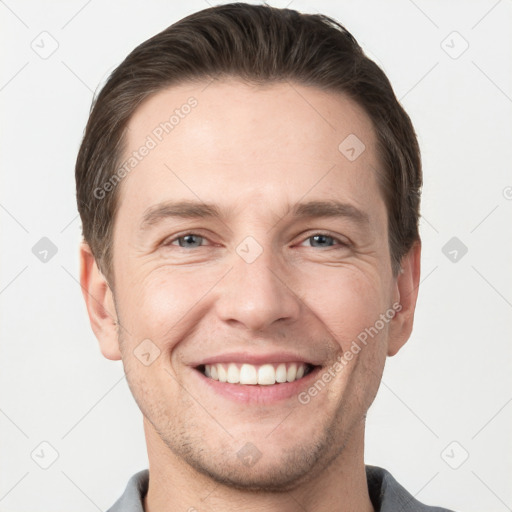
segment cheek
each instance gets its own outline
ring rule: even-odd
[[[342,268],[324,269],[316,276],[307,275],[302,282],[304,302],[312,313],[318,318],[335,338],[343,350],[347,350],[360,333],[374,324],[381,314],[385,311],[378,279],[372,279],[355,269]]]
[[[205,266],[180,266],[162,265],[144,274],[144,265],[138,268],[126,268],[126,274],[133,278],[124,281],[124,287],[120,286],[118,306],[121,319],[133,343],[148,338],[156,343],[162,351],[169,351],[181,340],[189,336],[194,328],[202,326],[201,319],[210,312],[216,297],[215,286],[229,270],[229,266],[216,264]],[[380,279],[376,270],[369,275],[367,270],[349,264],[336,267],[314,264],[291,273],[283,278],[300,298],[305,317],[297,319],[298,324],[310,317],[320,330],[327,331],[342,350],[346,350],[354,339],[367,328],[374,325],[380,314],[385,312]]]
[[[123,298],[120,302],[121,314],[124,318],[125,325],[132,339],[143,339],[148,338],[154,341],[162,351],[171,349],[181,338],[189,334],[191,329],[197,322],[198,316],[203,310],[207,301],[208,294],[223,275],[223,269],[215,269],[211,267],[207,269],[161,266],[148,274],[132,280],[128,289],[124,290]]]

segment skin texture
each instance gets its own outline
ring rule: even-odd
[[[373,124],[361,108],[342,95],[290,83],[253,86],[233,79],[172,87],[147,99],[132,116],[127,134],[126,157],[143,144],[149,134],[192,96],[198,103],[121,183],[119,207],[114,227],[112,287],[102,275],[86,243],[81,246],[81,279],[91,324],[105,358],[122,359],[130,389],[143,414],[150,469],[149,491],[145,501],[146,511],[196,510],[299,510],[373,510],[368,493],[363,461],[365,416],[379,386],[386,356],[394,355],[411,335],[420,273],[420,243],[416,244],[402,261],[403,273],[394,278],[391,271],[386,208],[375,177],[379,168]],[[286,352],[320,366],[319,377],[350,348],[352,341],[398,301],[402,309],[305,405],[294,396],[282,400],[241,403],[212,390],[194,367],[208,357],[229,353],[265,355]],[[169,200],[215,204],[223,213],[223,218],[164,218],[142,231],[139,225],[150,207]],[[332,200],[347,203],[366,213],[369,222],[360,224],[349,218],[294,218],[290,209],[299,202]],[[350,162],[337,147],[349,134],[356,134],[366,148],[356,160]],[[142,364],[133,352],[146,339],[161,352],[151,365]],[[239,246],[249,235],[257,243],[244,247],[261,253],[251,264],[240,256]],[[237,454],[249,442],[262,456],[249,466]],[[177,237],[192,233],[198,236],[182,248]],[[317,234],[334,237],[318,241]]]

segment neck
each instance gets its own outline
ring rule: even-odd
[[[374,512],[369,496],[363,455],[364,451],[364,423],[352,436],[340,455],[328,466],[307,482],[301,482],[293,489],[281,492],[249,491],[225,486],[198,472],[170,451],[157,434],[151,424],[144,419],[150,474],[148,491],[144,501],[144,512],[174,512],[180,510],[191,512],[223,511],[228,512],[244,510],[272,512],[294,512],[298,510],[321,512],[340,512],[357,510],[363,512]]]

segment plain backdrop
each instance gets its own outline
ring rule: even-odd
[[[512,326],[512,229],[512,4],[511,0],[451,1],[283,1],[270,1],[270,5],[328,14],[343,23],[388,75],[398,97],[413,120],[422,149],[424,172],[421,229],[423,243],[422,276],[413,336],[398,355],[388,360],[379,394],[367,417],[366,462],[387,468],[420,501],[469,512],[512,510],[512,388],[511,384]],[[121,363],[103,359],[89,324],[78,281],[78,246],[82,230],[75,203],[74,163],[94,91],[135,46],[184,16],[209,6],[209,2],[67,0],[50,2],[5,0],[0,3],[2,60],[0,84],[1,140],[0,390],[0,511],[21,512],[106,510],[120,496],[131,474],[148,466],[141,415],[129,391]],[[37,248],[51,247],[43,262]]]

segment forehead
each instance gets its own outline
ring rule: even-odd
[[[133,221],[153,204],[172,198],[183,200],[221,201],[231,208],[255,206],[261,201],[276,204],[280,202],[293,203],[305,195],[312,200],[318,195],[346,199],[357,205],[376,206],[375,195],[379,195],[375,173],[379,165],[376,155],[376,139],[371,121],[363,109],[344,95],[286,82],[259,86],[249,85],[236,80],[216,81],[208,83],[185,84],[160,91],[142,103],[132,116],[127,126],[123,163],[131,162],[132,166],[127,165],[128,175],[121,183],[119,212],[129,202],[128,213]]]

